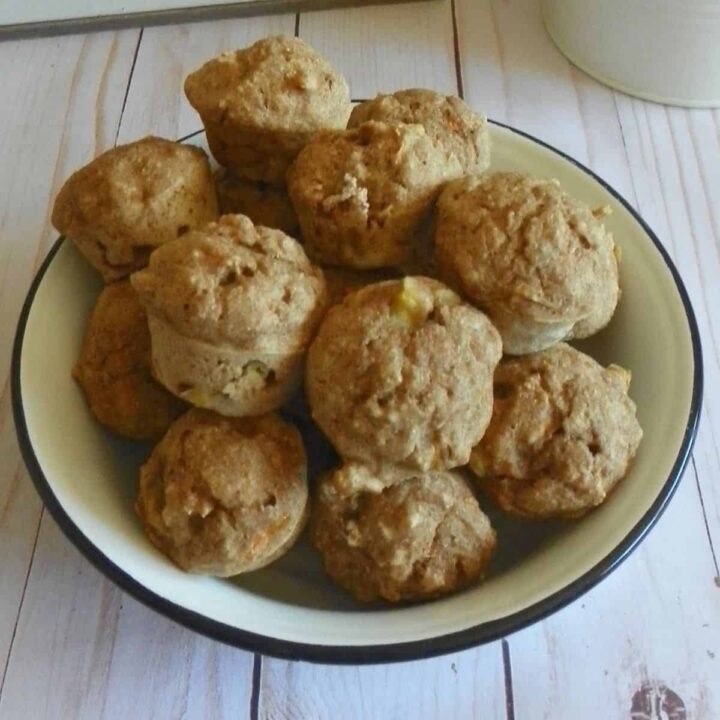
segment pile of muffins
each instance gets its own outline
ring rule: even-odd
[[[288,551],[306,527],[330,577],[360,600],[413,601],[454,591],[482,579],[495,549],[497,535],[478,502],[476,491],[508,513],[526,519],[577,518],[601,503],[627,472],[643,436],[628,392],[630,373],[615,365],[605,368],[565,342],[595,334],[610,321],[619,299],[618,248],[603,222],[606,209],[593,209],[568,195],[556,181],[515,173],[489,172],[491,149],[487,120],[460,100],[427,90],[404,90],[352,106],[346,82],[337,71],[298,38],[272,37],[210,61],[186,78],[185,94],[202,119],[212,154],[221,167],[214,172],[203,150],[152,136],[108,151],[70,177],[56,199],[52,219],[107,282],[96,303],[74,373],[97,420],[113,432],[134,439],[160,439],[141,470],[136,510],[152,543],[183,570],[225,577],[262,568]],[[310,479],[303,437],[292,422],[298,407],[310,408],[303,422],[319,429],[338,453],[337,467]]]

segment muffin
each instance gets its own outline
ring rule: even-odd
[[[141,469],[136,510],[152,543],[184,571],[226,577],[262,568],[287,552],[301,533],[308,516],[308,498],[306,458],[301,438],[297,430],[273,414],[252,418],[226,418],[205,410],[191,409],[173,424]]]
[[[72,175],[65,183],[56,198],[52,213],[52,223],[59,232],[72,240],[83,255],[100,273],[107,283],[123,278],[146,265],[150,254],[156,247],[217,218],[217,198],[208,159],[202,149],[154,137],[147,137],[139,141],[109,150]]]
[[[421,234],[428,221],[433,204],[445,179],[454,176],[451,166],[420,125],[391,125],[372,121],[347,131],[318,133],[300,153],[288,174],[288,189],[297,214],[308,254],[320,263],[360,269],[400,266],[413,260],[421,245]]]
[[[186,96],[203,121],[211,151],[220,164],[229,168],[239,177],[284,186],[286,171],[300,150],[316,131],[345,128],[351,108],[348,87],[343,77],[312,49],[298,38],[280,36],[262,39],[247,48],[225,53],[207,63],[187,77],[184,88]]]
[[[150,339],[146,314],[129,282],[124,280],[105,287],[99,295],[88,323],[80,357],[73,370],[73,375],[82,388],[92,413],[100,423],[115,433],[133,439],[148,439],[160,437],[185,405],[152,379],[150,368]]]
[[[455,96],[446,96],[427,89],[407,89],[388,95],[379,95],[354,107],[347,125],[352,128],[371,120],[395,124],[422,124],[430,138],[443,152],[448,163],[457,169],[457,177],[467,174],[482,173],[489,167],[491,142],[486,118],[470,109],[463,100]]]
[[[492,413],[492,376],[501,355],[501,337],[483,313],[462,302],[454,292],[435,280],[418,277],[373,284],[347,296],[343,302],[329,310],[308,353],[305,385],[312,416],[342,457],[370,464],[392,463],[422,470],[450,468],[467,464],[471,450],[482,436]]]
[[[349,464],[324,477],[316,490],[311,527],[312,541],[322,556],[326,571],[334,581],[352,593],[358,600],[368,602],[380,598],[393,602],[423,600],[458,590],[481,578],[497,544],[495,533],[464,478],[456,472],[442,471],[419,473],[387,466],[375,471],[361,465]]]
[[[478,177],[466,177],[448,184],[438,201],[435,239],[437,258],[444,279],[461,290],[471,301],[486,312],[502,335],[504,351],[510,354],[536,352],[562,340],[587,337],[604,327],[611,319],[619,298],[618,266],[613,238],[601,221],[604,209],[593,211],[585,204],[569,196],[555,180],[546,180],[519,173],[494,173]]]
[[[272,186],[265,183],[249,181],[237,177],[224,168],[220,168],[215,175],[219,206],[221,214],[243,214],[250,218],[254,224],[277,229],[295,238],[299,238],[299,225],[295,212],[285,189]]]
[[[154,251],[148,267],[132,276],[132,282],[146,308],[152,340],[152,359],[154,376],[173,393],[195,405],[234,416],[263,414],[280,406],[301,382],[304,354],[326,305],[326,289],[322,271],[311,264],[299,243],[280,231],[255,225],[244,215],[228,215],[198,231],[192,232]]]
[[[634,403],[628,396],[630,373],[614,364],[604,368],[590,357],[562,342],[543,352],[509,360],[500,364],[495,373],[495,400],[492,420],[482,440],[473,452],[469,466],[478,477],[480,486],[503,510],[517,516],[538,519],[579,517],[602,502],[628,471],[642,437]]]

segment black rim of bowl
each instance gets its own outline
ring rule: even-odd
[[[654,232],[624,198],[590,169],[556,148],[526,133],[496,121],[490,121],[555,153],[591,177],[627,209],[652,241],[670,271],[684,308],[693,350],[693,388],[689,415],[680,450],[670,473],[655,501],[615,549],[583,575],[548,597],[511,615],[457,632],[427,639],[382,645],[354,646],[310,644],[283,640],[244,630],[216,621],[174,603],[147,589],[108,558],[77,527],[56,498],[35,454],[29,435],[24,412],[20,381],[22,350],[26,326],[36,293],[47,270],[63,241],[59,237],[40,267],[30,287],[20,315],[13,348],[11,375],[13,412],[20,449],[31,478],[46,507],[63,532],[93,565],[122,589],[147,606],[186,627],[209,637],[240,648],[284,659],[341,664],[360,664],[416,660],[458,651],[499,639],[547,617],[583,595],[620,565],[638,545],[665,510],[679,483],[688,460],[696,434],[701,409],[703,377],[701,344],[696,320],[686,289],[674,264]]]

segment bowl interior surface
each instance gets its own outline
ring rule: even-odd
[[[106,558],[155,596],[219,624],[278,640],[309,645],[375,647],[437,638],[531,611],[595,569],[636,529],[668,484],[677,456],[687,450],[687,430],[698,410],[692,399],[695,364],[691,324],[671,273],[659,250],[631,212],[589,174],[553,151],[504,127],[493,126],[493,170],[516,169],[559,179],[569,192],[593,205],[609,205],[614,213],[606,221],[622,249],[621,277],[622,299],[610,326],[579,346],[604,364],[613,362],[632,370],[632,394],[645,435],[631,472],[604,505],[577,523],[526,524],[505,518],[480,499],[498,530],[499,546],[487,581],[451,597],[419,605],[396,607],[359,605],[325,578],[318,558],[304,538],[289,554],[268,568],[229,581],[183,574],[148,543],[133,510],[138,470],[151,446],[118,440],[96,425],[70,372],[79,352],[86,321],[102,283],[68,241],[62,244],[38,286],[27,320],[20,361],[20,393],[28,437],[45,482],[73,525]]]

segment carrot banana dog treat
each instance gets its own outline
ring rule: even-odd
[[[87,327],[81,355],[72,373],[82,387],[91,410],[99,422],[116,433],[134,439],[160,438],[185,405],[152,378],[150,366],[151,352],[147,316],[128,280],[107,285],[98,297]]]
[[[590,357],[566,344],[559,344],[542,352],[508,360],[499,365],[495,374],[495,400],[492,420],[483,438],[472,454],[470,468],[478,476],[480,487],[505,511],[528,518],[578,517],[603,502],[612,489],[627,473],[642,438],[642,431],[637,421],[635,405],[628,395],[631,373],[615,365],[604,368]]]
[[[193,408],[175,422],[142,468],[136,509],[153,544],[185,571],[226,577],[258,569],[278,558],[292,546],[304,527],[308,514],[307,463],[301,438],[297,430],[273,414],[252,418],[227,418],[208,411]]]
[[[482,437],[492,411],[492,375],[502,353],[499,335],[487,318],[440,282],[419,277],[373,284],[351,294],[328,312],[309,351],[305,384],[312,416],[343,458],[372,463],[388,462],[425,470],[457,467],[467,463],[471,449]]]
[[[68,179],[57,196],[52,213],[52,223],[59,232],[70,238],[85,257],[101,274],[107,283],[124,277],[147,264],[150,253],[157,247],[218,217],[216,191],[207,157],[201,149],[154,137],[148,137],[130,144],[119,146],[100,155]]]
[[[277,36],[263,39],[247,48],[225,53],[207,63],[186,78],[185,93],[190,103],[201,116],[212,153],[220,164],[229,168],[239,177],[281,186],[285,183],[285,172],[300,150],[318,130],[345,128],[351,108],[348,87],[343,77],[311,48],[298,38]]]
[[[436,146],[421,125],[394,125],[372,121],[346,131],[318,133],[301,152],[288,174],[288,190],[299,219],[305,245],[310,256],[320,263],[360,269],[400,266],[412,262],[422,245],[421,234],[429,219],[433,204],[445,180],[456,175],[457,163],[448,161],[442,150]]]
[[[133,275],[132,282],[149,314],[154,376],[170,390],[190,403],[229,415],[256,415],[281,407],[301,381],[305,351],[326,307],[326,289],[322,271],[311,264],[298,242],[280,231],[254,225],[245,215],[225,215],[220,220],[164,246],[153,254],[148,268]]]
[[[423,126],[431,140],[444,152],[447,162],[457,167],[457,176],[484,172],[489,167],[491,141],[486,119],[482,114],[472,111],[463,100],[455,96],[446,96],[431,90],[421,89],[407,89],[388,95],[379,95],[374,99],[361,103],[354,108],[347,126],[351,128],[371,120],[394,124],[419,124]]]
[[[619,298],[618,268],[614,238],[587,205],[567,195],[556,181],[540,179],[518,173],[495,173],[463,178],[448,185],[437,202],[436,253],[442,276],[487,313],[502,335],[504,352],[514,355],[538,351],[562,340],[588,337],[604,327],[611,319]]]
[[[427,599],[458,590],[481,578],[494,551],[496,542],[495,533],[464,478],[456,472],[446,471],[415,472],[388,466],[375,471],[361,465],[349,464],[325,476],[317,487],[312,520],[312,539],[331,578],[362,601],[371,601],[380,598],[394,602]]]

